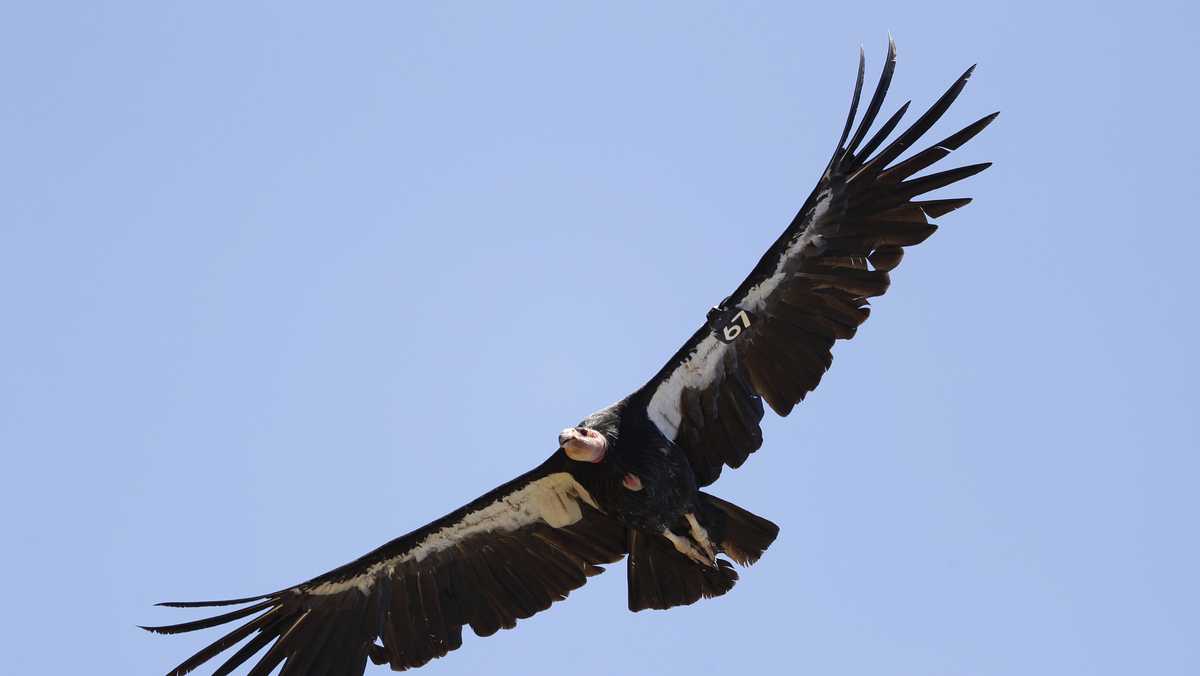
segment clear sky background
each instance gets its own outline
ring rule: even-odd
[[[908,257],[857,339],[839,345],[824,384],[788,418],[766,421],[766,446],[739,471],[727,471],[713,492],[779,522],[782,535],[728,596],[665,612],[628,613],[622,563],[547,612],[427,666],[427,674],[1133,674],[1200,674],[1197,375],[1196,42],[1197,10],[1183,3],[435,3],[183,3],[11,2],[0,12],[0,360],[5,674],[151,674],[165,671],[217,634],[165,638],[134,628],[194,617],[152,602],[263,593],[309,578],[440,515],[538,463],[554,450],[557,430],[640,386],[744,276],[808,194],[839,135],[861,43],[876,74],[891,30],[901,52],[890,110],[909,97],[923,108],[974,61],[977,75],[930,141],[998,108],[1003,116],[946,166],[994,159],[995,167],[945,195],[977,198]]]

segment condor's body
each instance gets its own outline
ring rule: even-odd
[[[249,662],[252,674],[362,674],[369,661],[399,670],[418,667],[461,646],[464,625],[485,637],[545,609],[612,563],[626,557],[629,609],[668,608],[727,593],[739,577],[728,559],[742,565],[754,564],[780,532],[775,524],[705,492],[726,467],[739,468],[763,443],[760,423],[767,406],[784,417],[816,386],[831,363],[834,341],[851,338],[869,315],[868,298],[884,294],[906,247],[920,243],[937,229],[930,221],[969,203],[967,198],[919,200],[919,196],[982,171],[986,163],[918,175],[983,130],[996,116],[991,114],[922,150],[900,159],[947,110],[969,80],[970,69],[906,130],[889,140],[907,109],[907,102],[873,131],[895,68],[895,48],[891,43],[879,82],[855,127],[865,72],[861,58],[849,115],[832,158],[799,212],[738,287],[707,314],[689,339],[643,387],[559,433],[559,448],[540,465],[451,513],[312,580],[266,595],[220,601],[162,604],[182,607],[243,606],[217,616],[149,630],[176,633],[244,621],[169,672],[182,675],[242,642],[214,673],[223,674]]]

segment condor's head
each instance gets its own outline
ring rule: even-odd
[[[559,436],[559,443],[568,457],[574,460],[584,462],[597,463],[604,459],[608,446],[608,440],[603,434],[591,428],[581,426],[564,429]]]

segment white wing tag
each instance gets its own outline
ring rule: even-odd
[[[707,318],[710,329],[718,340],[726,344],[731,343],[742,335],[744,331],[752,326],[754,320],[751,314],[746,310],[735,306],[728,308],[713,308],[708,314]]]

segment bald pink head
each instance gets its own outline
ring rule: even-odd
[[[606,437],[595,430],[585,427],[566,428],[559,434],[559,443],[569,458],[576,461],[597,463],[604,459],[608,444]]]

